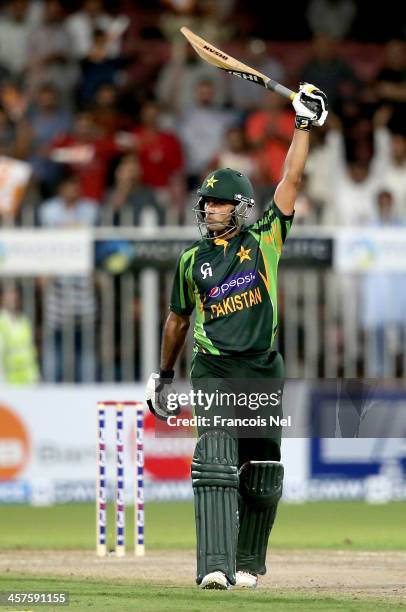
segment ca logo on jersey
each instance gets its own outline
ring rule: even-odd
[[[204,280],[208,276],[212,277],[212,270],[211,266],[209,262],[206,262],[202,264],[200,269],[201,271],[202,277]]]

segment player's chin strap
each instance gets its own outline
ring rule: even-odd
[[[230,226],[228,225],[225,229],[223,233],[216,233],[209,231],[206,226],[207,233],[208,234],[204,235],[200,227],[199,229],[201,234],[203,238],[208,240],[215,241],[221,239],[227,239],[227,238],[231,232],[233,232],[237,229],[239,229],[237,225]]]

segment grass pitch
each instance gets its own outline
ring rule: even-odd
[[[406,609],[402,602],[388,602],[376,600],[363,600],[359,597],[348,598],[318,597],[289,594],[276,591],[272,593],[264,591],[201,591],[197,588],[163,587],[148,584],[136,585],[122,584],[93,581],[65,580],[48,578],[38,579],[31,576],[9,576],[0,578],[0,591],[11,590],[16,592],[27,591],[60,591],[69,592],[70,599],[68,607],[35,606],[35,609],[88,611],[89,610],[122,612],[159,612],[164,611],[213,612],[219,610],[230,612],[238,610],[251,611],[264,611],[269,609],[273,612],[300,611],[305,610],[359,612],[375,610],[384,611]]]
[[[380,585],[371,589],[361,572],[361,582],[356,588],[346,589],[345,574],[337,578],[337,586],[333,592],[320,581],[317,587],[302,588],[286,587],[283,574],[279,582],[273,583],[274,559],[270,578],[256,591],[206,592],[196,588],[191,577],[193,573],[195,534],[193,507],[191,503],[149,503],[146,507],[146,540],[147,556],[160,555],[167,572],[177,576],[177,569],[189,565],[190,586],[157,578],[159,571],[150,577],[148,570],[140,572],[143,562],[136,566],[130,559],[120,567],[121,560],[100,561],[107,569],[115,567],[114,578],[95,578],[89,572],[67,571],[65,576],[56,576],[52,563],[56,552],[51,552],[51,564],[46,572],[34,569],[42,562],[36,551],[82,551],[85,556],[84,569],[90,567],[93,554],[95,543],[95,507],[90,504],[63,505],[51,507],[0,506],[0,591],[67,591],[71,595],[68,610],[106,610],[152,612],[164,610],[213,611],[220,608],[225,611],[244,610],[301,611],[306,610],[349,611],[406,609],[406,603],[401,601],[402,587],[397,577],[384,595],[377,595]],[[364,566],[383,564],[390,551],[400,551],[400,565],[406,558],[401,551],[406,551],[405,503],[393,503],[381,506],[373,506],[358,502],[318,502],[295,505],[281,504],[270,542],[276,558],[278,549],[286,560],[286,572],[303,571],[303,564],[292,565],[290,560],[301,551],[322,550],[328,572],[331,562],[331,574],[337,571],[337,549],[344,554],[353,551],[356,563],[368,553],[354,551],[371,551]],[[130,507],[127,512],[127,542],[131,548],[133,531],[133,513]],[[389,591],[397,594],[390,601],[382,599]],[[317,570],[310,566],[306,571],[317,579]],[[46,606],[33,609],[61,610],[61,607]],[[109,524],[113,528],[113,515],[110,507]],[[27,606],[0,608],[28,610]],[[113,547],[113,533],[108,543]],[[168,556],[162,555],[159,551],[168,551]]]
[[[315,502],[304,504],[280,504],[277,517],[271,538],[271,546],[275,549],[329,549],[350,548],[356,550],[406,550],[406,502],[396,502],[384,505],[370,505],[360,502]],[[95,545],[95,507],[91,504],[68,504],[50,507],[0,506],[0,549],[93,549]],[[193,504],[184,502],[174,503],[146,503],[146,549],[193,549],[195,545],[195,530]],[[133,543],[133,509],[129,507],[126,514],[127,542]],[[114,545],[113,536],[114,522],[113,509],[110,504],[108,518],[110,546]]]

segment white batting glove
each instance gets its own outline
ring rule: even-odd
[[[172,384],[173,376],[173,371],[169,377],[167,373],[152,373],[149,378],[146,389],[146,399],[148,407],[151,412],[155,417],[166,421],[169,416],[176,415],[180,413],[180,408],[178,404],[174,405],[174,398],[167,398],[172,394],[176,397],[176,390]]]
[[[307,83],[302,83],[298,92],[295,96],[292,103],[296,113],[295,127],[298,129],[309,130],[313,125],[318,126],[322,126],[327,118],[328,112],[328,103],[326,95],[314,85]]]

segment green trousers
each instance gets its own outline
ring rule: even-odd
[[[282,356],[276,350],[261,355],[221,356],[196,353],[193,359],[190,376],[193,388],[197,390],[201,389],[212,392],[216,389],[223,388],[224,383],[228,391],[233,390],[238,392],[263,391],[267,381],[274,381],[282,397],[284,377],[284,364]],[[281,437],[280,432],[271,427],[268,431],[266,427],[260,430],[260,435],[249,436],[237,434],[238,445],[239,467],[248,461],[254,460],[267,461],[280,461],[280,451]],[[210,413],[200,406],[195,406],[195,416],[206,416]],[[257,413],[248,409],[244,412],[247,416],[254,417]],[[206,431],[207,427],[199,426],[198,431],[199,437]],[[274,415],[281,414],[281,403],[278,408],[273,409]],[[216,410],[221,413],[222,408],[217,406]]]

